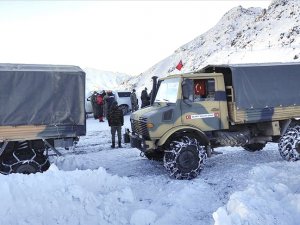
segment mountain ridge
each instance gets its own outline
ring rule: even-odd
[[[173,54],[160,61],[144,72],[137,76],[130,78],[125,84],[131,88],[136,88],[139,93],[146,86],[150,91],[152,87],[151,80],[152,76],[164,77],[171,74],[191,72],[197,71],[209,64],[250,63],[277,62],[289,62],[300,61],[300,16],[296,13],[300,11],[300,1],[294,0],[273,0],[267,9],[253,7],[246,9],[239,5],[225,13],[218,23],[208,31],[176,49]],[[181,71],[176,70],[176,66],[181,59],[184,65]]]

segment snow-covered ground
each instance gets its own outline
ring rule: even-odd
[[[262,151],[254,153],[245,151],[241,148],[218,148],[223,154],[217,155],[207,160],[205,168],[197,178],[189,181],[183,180],[174,180],[169,177],[161,162],[151,161],[140,156],[137,149],[130,148],[129,144],[123,144],[124,148],[110,149],[110,132],[107,122],[101,123],[90,117],[87,121],[87,136],[81,138],[76,148],[68,151],[63,151],[63,157],[51,156],[52,165],[47,172],[41,174],[21,175],[23,174],[0,175],[0,224],[11,225],[33,225],[50,224],[83,225],[110,224],[117,225],[121,224],[142,225],[155,224],[159,225],[230,224],[298,225],[300,220],[300,162],[291,163],[281,160],[276,143],[270,143]],[[125,127],[129,128],[129,114],[125,118]]]

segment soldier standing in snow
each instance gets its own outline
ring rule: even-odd
[[[95,91],[94,91],[92,95],[88,97],[88,101],[91,101],[91,103],[93,111],[94,119],[95,119],[99,118],[97,116],[97,103],[96,101],[98,93]]]
[[[138,101],[136,95],[135,91],[136,92],[135,88],[134,90],[133,88],[131,95],[130,93],[131,107],[133,113],[134,111],[138,110]]]
[[[149,96],[147,92],[147,88],[145,87],[146,88],[142,91],[141,95],[141,99],[142,103],[141,108],[143,108],[150,105],[150,100]]]
[[[104,91],[104,93],[105,93],[103,98],[104,106],[104,117],[108,118],[107,117],[107,112],[108,114],[107,105],[107,98],[109,97],[107,92]]]
[[[115,101],[113,101],[111,106],[108,112],[107,119],[108,119],[108,123],[111,128],[112,142],[111,148],[115,148],[115,135],[117,131],[118,139],[118,144],[119,148],[122,148],[121,141],[121,130],[124,123],[124,118],[122,110],[118,107],[118,103]]]
[[[99,100],[98,98],[100,94],[96,91],[94,91],[93,95],[90,97],[92,105],[94,117],[95,119],[99,119],[100,121],[101,112],[101,108],[99,102],[98,104]]]

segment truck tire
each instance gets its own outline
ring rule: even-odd
[[[278,147],[280,154],[284,160],[291,161],[296,161],[300,159],[300,125],[295,125],[297,126],[291,127],[289,128],[284,135],[283,134],[279,141]]]
[[[243,146],[243,148],[247,151],[252,152],[259,151],[263,149],[265,147],[266,143],[255,143],[251,144],[248,144]]]
[[[200,144],[196,138],[189,136],[182,136],[176,140],[172,140],[169,145],[168,150],[165,150],[164,159],[164,166],[167,170],[169,172],[170,176],[176,179],[192,179],[198,176],[200,172],[203,168],[204,162],[206,158],[206,153],[205,146],[200,145]]]
[[[43,153],[30,148],[26,145],[26,142],[19,142],[16,149],[3,157],[0,162],[0,173],[4,174],[17,173],[28,174],[32,173],[43,172],[47,170],[49,168],[50,164],[48,159]]]

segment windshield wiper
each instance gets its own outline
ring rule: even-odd
[[[168,99],[163,99],[165,102],[168,107],[170,104]]]
[[[161,103],[166,103],[168,107],[170,104],[168,99],[163,99],[161,100],[159,99],[154,101],[159,105],[161,105]]]
[[[155,100],[154,103],[157,103],[160,107],[161,103],[160,105],[161,100]]]

